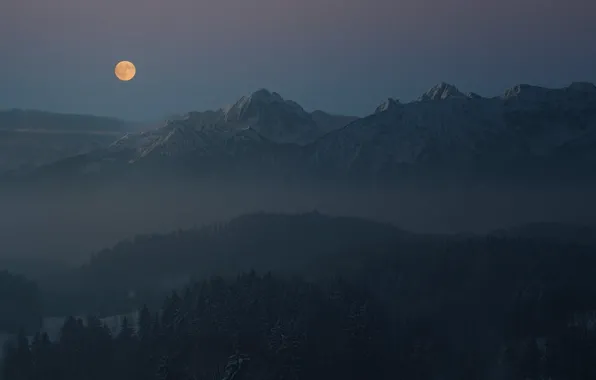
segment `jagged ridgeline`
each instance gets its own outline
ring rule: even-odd
[[[179,170],[187,176],[221,176],[247,173],[269,177],[368,179],[388,181],[411,176],[433,176],[481,178],[547,178],[551,175],[579,178],[592,177],[596,167],[596,88],[593,84],[576,82],[564,88],[552,89],[528,85],[516,85],[499,97],[483,97],[474,93],[465,94],[452,85],[442,83],[432,88],[416,100],[404,104],[391,98],[379,106],[371,115],[361,118],[333,115],[320,111],[308,112],[295,102],[282,98],[279,94],[263,89],[242,98],[232,105],[213,111],[195,112],[167,121],[164,126],[153,130],[129,133],[107,147],[42,168],[35,175],[76,178],[103,175],[104,180],[124,171],[128,174],[147,171],[153,176]]]

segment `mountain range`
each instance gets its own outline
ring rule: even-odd
[[[431,88],[416,100],[406,103],[389,98],[364,118],[333,115],[321,111],[307,112],[294,101],[284,99],[277,93],[262,89],[240,99],[232,105],[216,110],[190,113],[168,121],[161,127],[148,131],[128,133],[108,146],[36,169],[35,174],[72,176],[150,171],[153,176],[160,171],[169,172],[181,169],[199,176],[220,175],[224,173],[257,173],[274,176],[305,176],[323,178],[368,178],[390,180],[408,175],[425,175],[429,174],[475,176],[543,176],[562,175],[582,178],[593,176],[596,166],[596,87],[593,83],[575,82],[566,87],[554,89],[523,84],[514,86],[499,96],[483,97],[474,93],[463,93],[453,85],[441,83]]]

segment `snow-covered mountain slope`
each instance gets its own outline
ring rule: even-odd
[[[397,100],[393,98],[388,98],[388,99],[381,103],[375,110],[375,114],[395,109],[400,106],[400,102]]]
[[[225,123],[212,122],[225,114],[221,111],[191,112],[182,118],[168,121],[161,127],[153,130],[127,134],[112,143],[109,147],[65,160],[47,168],[42,174],[50,179],[53,175],[48,172],[71,175],[91,175],[100,173],[109,175],[110,171],[133,170],[141,170],[158,173],[161,168],[188,170],[208,175],[229,170],[243,171],[247,174],[254,170],[262,172],[272,168],[282,166],[281,160],[288,156],[298,157],[299,145],[276,143],[268,139],[250,126],[230,121]]]
[[[150,130],[129,133],[113,142],[108,148],[69,160],[69,167],[79,167],[78,172],[86,173],[100,171],[108,167],[125,164],[149,165],[162,161],[203,161],[199,165],[211,160],[220,163],[238,158],[244,166],[248,164],[247,159],[272,163],[280,157],[287,156],[299,157],[295,153],[299,147],[327,133],[340,128],[357,118],[330,114],[321,111],[307,112],[295,102],[283,99],[279,94],[262,89],[240,99],[232,105],[215,111],[194,112],[166,121],[163,126]]]
[[[265,89],[261,89],[248,96],[244,96],[234,104],[223,109],[223,119],[226,124],[245,126],[249,126],[272,141],[279,143],[288,143],[305,144],[313,141],[322,134],[316,123],[309,114],[298,104],[289,100],[284,100],[277,92],[270,92]]]
[[[311,143],[324,134],[331,131],[342,127],[356,118],[350,116],[332,115],[321,111],[307,112],[297,103],[291,100],[285,100],[278,93],[269,91],[261,88],[250,95],[240,98],[236,103],[221,110],[225,125],[239,126],[243,128],[249,127],[268,139],[277,143],[292,143],[300,145]],[[221,121],[216,123],[221,126]]]
[[[270,142],[251,127],[230,122],[218,124],[218,121],[225,115],[220,111],[209,111],[205,112],[192,112],[179,119],[167,121],[164,126],[150,131],[125,135],[110,145],[108,150],[112,153],[130,152],[130,162],[135,162],[145,157],[164,156],[179,156],[191,152],[206,155],[221,153],[225,151],[232,154],[230,142],[237,141],[260,143]]]
[[[244,139],[259,139],[264,138],[270,141],[281,144],[290,143],[302,145],[315,141],[319,137],[328,132],[342,127],[356,118],[338,115],[332,115],[319,111],[308,113],[300,105],[293,101],[283,99],[278,93],[260,89],[247,96],[242,97],[232,105],[214,111],[196,112],[191,112],[184,116],[168,121],[164,127],[151,131],[130,135],[113,145],[126,147],[144,145],[146,149],[154,150],[159,146],[163,154],[169,154],[168,148],[185,149],[205,148],[211,144],[216,143],[221,139],[212,140],[208,136],[222,135],[224,139],[234,135],[242,135]]]
[[[326,135],[313,144],[309,158],[312,163],[325,166],[330,170],[341,171],[360,170],[371,172],[390,170],[398,166],[419,164],[458,168],[517,165],[523,162],[547,160],[543,162],[578,156],[596,158],[596,86],[586,83],[575,83],[563,89],[549,89],[533,86],[519,85],[507,90],[502,97],[484,98],[473,94],[465,95],[454,86],[442,83],[428,91],[416,101],[404,104],[390,100],[379,107],[374,114],[354,122],[339,130]]]
[[[455,98],[467,98],[469,97],[458,90],[456,86],[443,82],[441,82],[431,88],[418,98],[419,101],[440,100],[450,99]]]
[[[191,112],[181,117],[167,121],[164,126],[153,130],[128,134],[114,142],[108,149],[112,152],[131,151],[131,161],[137,161],[144,157],[157,155],[166,156],[174,156],[190,152],[207,155],[224,152],[233,153],[233,142],[261,144],[284,144],[288,143],[302,145],[315,140],[326,133],[341,128],[357,118],[353,117],[328,114],[322,111],[307,112],[295,102],[283,99],[278,93],[262,89],[240,99],[232,105],[215,111]]]

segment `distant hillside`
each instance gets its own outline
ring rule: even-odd
[[[168,279],[185,278],[196,275],[225,274],[234,274],[244,270],[257,269],[261,271],[273,270],[278,272],[295,273],[307,270],[316,270],[317,263],[340,253],[389,242],[406,233],[390,225],[355,218],[331,217],[315,213],[309,213],[301,215],[257,214],[238,217],[225,224],[208,226],[200,229],[181,231],[163,235],[139,236],[133,240],[121,242],[112,248],[98,252],[82,270],[84,279],[101,282],[107,275],[114,282],[123,281],[128,282],[131,289],[140,285],[159,285],[160,281],[167,283]],[[144,264],[140,267],[137,260],[142,260]],[[118,272],[111,272],[118,265]],[[122,278],[118,273],[125,274]]]
[[[140,125],[112,118],[86,115],[62,114],[31,110],[14,109],[0,112],[0,171],[20,169],[29,170],[35,167],[52,163],[74,155],[83,154],[106,147],[115,140],[124,134],[141,127]]]
[[[496,230],[492,233],[494,236],[528,238],[555,242],[583,244],[592,246],[596,246],[596,228],[583,225],[577,225],[561,223],[530,223],[507,229]]]
[[[403,234],[408,234],[390,225],[355,218],[331,217],[315,213],[299,215],[267,214],[255,214],[239,217],[227,223],[207,226],[199,229],[178,231],[169,234],[138,236],[130,241],[124,241],[111,248],[100,251],[91,258],[90,262],[79,270],[68,273],[61,273],[55,278],[46,279],[44,287],[52,293],[70,293],[76,298],[78,293],[83,299],[58,301],[62,305],[83,304],[87,307],[103,307],[107,305],[119,312],[123,306],[136,301],[129,297],[131,292],[141,298],[148,293],[159,292],[183,285],[192,277],[208,277],[215,274],[234,277],[239,272],[255,269],[262,272],[273,271],[287,275],[309,273],[316,276],[327,275],[330,268],[326,263],[334,263],[340,254],[373,248],[393,241]],[[339,259],[336,264],[340,267],[351,267],[357,264]]]
[[[0,110],[0,130],[42,131],[51,132],[67,132],[88,133],[92,132],[99,133],[123,133],[130,130],[135,124],[114,118],[87,115],[55,113],[35,110],[12,109],[10,110]]]
[[[57,278],[47,278],[45,288],[55,295],[71,294],[60,301],[55,298],[49,310],[77,304],[82,308],[109,308],[112,313],[127,312],[127,305],[135,304],[156,294],[182,286],[192,278],[207,278],[214,275],[231,276],[254,269],[262,273],[268,271],[288,275],[301,275],[313,278],[324,278],[340,273],[368,277],[378,270],[381,275],[383,263],[397,261],[410,268],[411,274],[420,271],[443,271],[451,269],[440,265],[454,265],[473,272],[476,264],[478,270],[490,270],[482,255],[488,251],[504,256],[489,259],[504,260],[503,265],[513,265],[515,255],[520,255],[519,260],[534,260],[549,252],[555,255],[549,258],[556,262],[569,252],[583,252],[587,250],[571,240],[558,242],[537,237],[505,236],[422,235],[410,233],[390,225],[354,218],[332,217],[314,213],[297,215],[269,214],[252,214],[233,219],[227,223],[160,235],[139,236],[99,252],[93,256],[88,264],[73,272],[60,274]],[[550,271],[560,269],[548,266],[542,269]],[[75,310],[76,315],[84,310]],[[567,228],[562,224],[560,230]]]

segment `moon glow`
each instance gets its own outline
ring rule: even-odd
[[[128,61],[120,61],[115,67],[114,71],[117,78],[122,81],[129,81],[135,77],[136,73],[136,67],[132,62]]]

